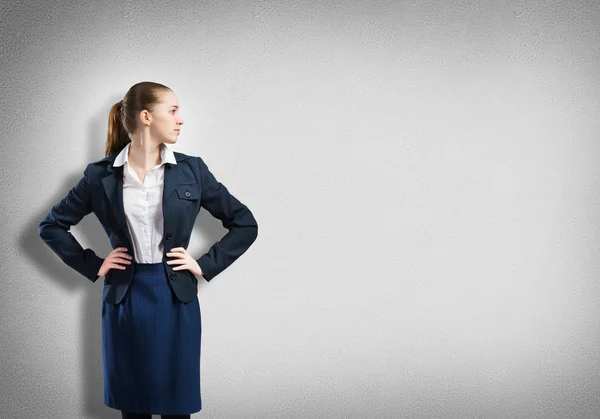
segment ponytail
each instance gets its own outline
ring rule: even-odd
[[[131,141],[122,121],[123,115],[122,116],[123,102],[122,100],[112,105],[109,115],[107,139],[105,149],[105,157],[106,157],[119,152]]]

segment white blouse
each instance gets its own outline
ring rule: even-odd
[[[128,153],[130,146],[130,142],[116,157],[113,166],[119,166],[124,165],[123,172],[123,201],[127,224],[134,245],[134,261],[140,263],[157,263],[162,261],[164,245],[163,235],[164,221],[162,207],[162,197],[164,181],[164,163],[177,164],[173,152],[163,143],[161,147],[161,163],[153,167],[147,174],[143,183],[128,163]]]

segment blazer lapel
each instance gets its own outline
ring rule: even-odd
[[[132,244],[132,242],[126,222],[123,201],[123,166],[118,167],[114,167],[113,164],[115,156],[114,156],[107,167],[110,174],[102,179],[102,183],[105,191],[106,197],[109,201],[114,217],[116,223],[121,236],[126,238],[128,243]]]
[[[123,198],[123,171],[124,165],[116,167],[112,166],[117,155],[115,154],[109,158],[109,163],[106,169],[111,173],[101,179],[107,199],[109,200],[118,229],[122,237],[126,238],[131,247],[133,243],[126,221]],[[164,163],[164,177],[162,201],[162,205],[164,221],[166,223],[168,214],[166,213],[167,207],[166,202],[168,198],[174,191],[181,179],[180,170],[180,164],[174,165],[170,163]]]

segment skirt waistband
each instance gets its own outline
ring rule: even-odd
[[[149,273],[157,273],[159,272],[164,273],[165,271],[163,262],[151,263],[139,263],[134,261],[133,266],[134,272]]]

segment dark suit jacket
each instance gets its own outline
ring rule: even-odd
[[[197,295],[197,278],[187,269],[173,271],[174,265],[167,265],[165,261],[177,259],[165,255],[171,248],[180,247],[187,248],[194,224],[201,207],[205,208],[212,216],[221,220],[223,226],[229,230],[222,239],[214,244],[206,253],[196,260],[203,271],[203,277],[209,281],[229,266],[247,250],[257,237],[257,222],[249,209],[231,194],[211,173],[202,158],[174,152],[177,164],[165,163],[163,198],[164,232],[164,248],[162,260],[172,289],[179,300],[185,303],[192,301]],[[41,238],[63,262],[93,282],[98,279],[98,272],[104,260],[90,248],[84,249],[69,231],[70,226],[75,225],[86,215],[93,212],[105,230],[113,248],[126,247],[129,255],[134,256],[134,248],[126,222],[123,201],[123,166],[112,167],[118,152],[110,156],[89,164],[84,171],[84,175],[62,200],[54,206],[40,224],[38,231]],[[123,270],[111,268],[104,279],[103,302],[118,304],[125,295],[133,274],[133,262]]]

